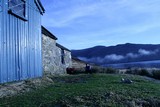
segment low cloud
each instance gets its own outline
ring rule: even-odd
[[[100,63],[101,63],[101,64],[115,61],[119,61],[123,59],[124,59],[126,58],[122,55],[110,54],[112,55],[106,55],[104,58],[100,57],[84,58],[86,57],[78,57],[79,59],[87,62]]]
[[[155,54],[159,51],[158,50],[150,51],[143,49],[139,49],[138,53],[141,55],[148,55]]]
[[[132,58],[136,58],[140,55],[132,53],[129,53],[125,56],[128,57]]]
[[[129,58],[134,58],[132,59],[137,58],[142,56],[146,56],[155,54],[160,51],[158,49],[151,51],[152,50],[139,49],[137,53],[128,53],[125,55],[120,55],[114,54],[106,55],[106,56],[102,58],[103,57],[95,57],[89,58],[81,57],[77,57],[80,59],[87,62],[93,62],[98,63],[96,62],[100,63],[111,62],[113,61],[113,62],[117,61],[121,61],[121,60]]]
[[[138,53],[129,53],[125,56],[128,57],[133,58],[137,58],[141,56],[152,55],[157,53],[158,52],[160,51],[157,49],[152,51],[150,50],[140,49],[139,48]]]
[[[98,63],[96,62],[101,63],[113,61],[119,61],[125,58],[125,57],[121,55],[111,54],[110,55],[106,55],[104,58],[100,57],[84,58],[86,57],[78,57],[79,59],[87,62],[93,62]]]
[[[124,59],[124,56],[120,55],[113,54],[109,55],[106,55],[104,59],[107,60],[116,61]]]
[[[88,62],[93,62],[104,63],[104,58],[98,57],[88,58],[82,57],[78,57],[78,59]]]

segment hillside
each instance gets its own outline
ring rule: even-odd
[[[97,46],[90,48],[79,50],[72,50],[72,56],[77,57],[82,60],[89,62],[91,62],[99,64],[104,64],[121,63],[135,62],[142,61],[147,61],[156,60],[160,60],[160,45],[144,44],[135,44],[127,43],[125,44],[120,44],[120,45],[105,47],[107,46]]]

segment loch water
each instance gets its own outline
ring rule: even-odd
[[[125,63],[111,64],[106,64],[103,66],[107,67],[118,68],[131,68],[135,67],[142,68],[160,68],[160,60],[156,60],[152,61],[148,61],[134,62]]]

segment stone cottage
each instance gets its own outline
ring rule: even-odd
[[[66,73],[66,69],[67,67],[71,67],[72,66],[71,51],[63,46],[57,43],[56,44],[57,37],[56,37],[49,31],[44,27],[42,25],[42,49],[43,65],[43,70],[45,74],[50,74],[54,75],[59,74],[57,75],[61,74],[65,74]]]

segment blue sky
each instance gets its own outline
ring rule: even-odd
[[[98,45],[110,46],[113,45],[127,43],[155,44],[160,44],[160,0],[41,0],[42,3],[46,11],[42,18],[42,24],[58,38],[58,42],[66,47],[70,49],[82,49],[92,47]]]

